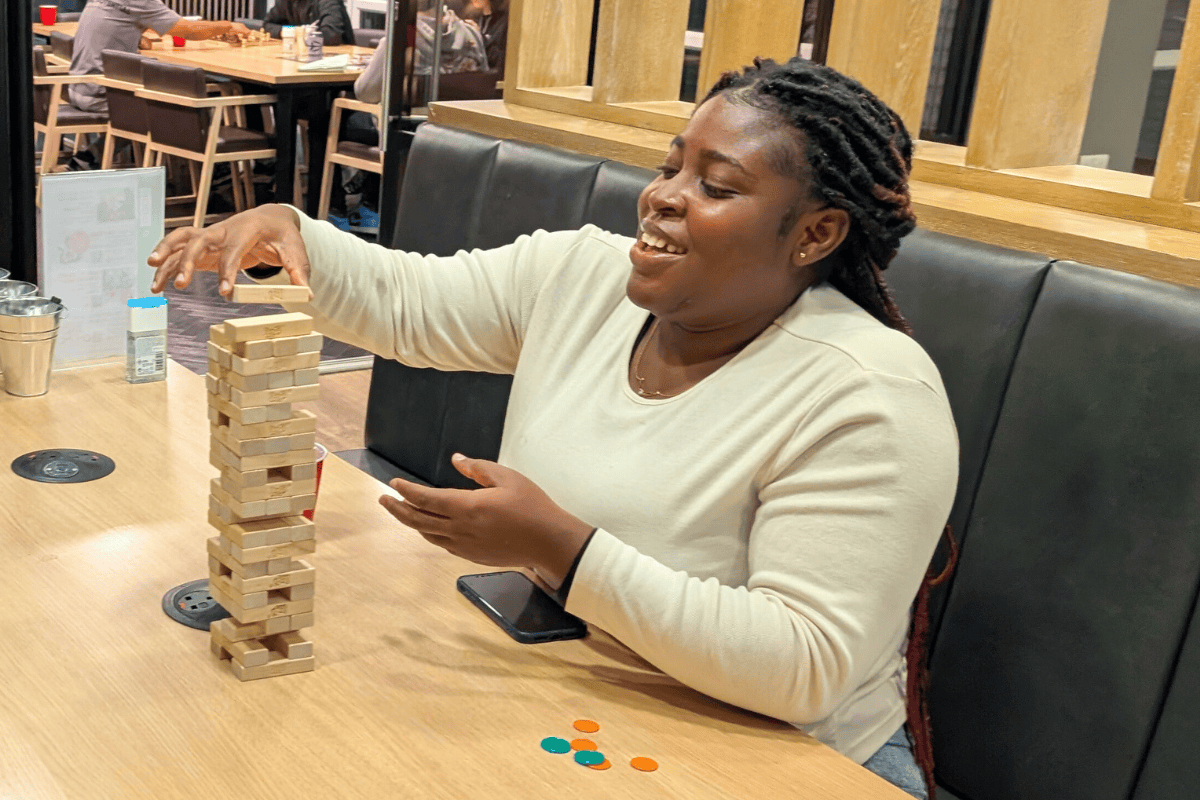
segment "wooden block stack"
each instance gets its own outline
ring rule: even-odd
[[[315,668],[313,645],[300,630],[313,625],[315,569],[300,557],[315,552],[315,526],[303,513],[314,507],[316,482],[314,451],[316,419],[311,413],[292,409],[292,402],[316,399],[321,336],[312,332],[312,318],[304,314],[292,313],[230,320],[210,327],[207,385],[211,436],[210,462],[221,474],[210,482],[209,521],[220,534],[207,540],[210,595],[233,616],[211,625],[211,649],[220,659],[228,659],[235,675],[242,681],[309,671]]]

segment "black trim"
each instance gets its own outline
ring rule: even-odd
[[[0,69],[5,70],[5,80],[0,82],[0,266],[10,271],[13,278],[37,283],[35,184],[32,88],[32,4],[25,2],[8,2],[0,12]]]

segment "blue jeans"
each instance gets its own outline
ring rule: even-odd
[[[915,760],[904,725],[886,742],[886,743],[862,765],[866,768],[919,800],[928,800],[928,792],[922,771]]]

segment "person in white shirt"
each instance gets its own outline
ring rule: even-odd
[[[510,373],[514,378],[498,462],[455,456],[457,469],[484,487],[473,491],[430,488],[396,479],[381,504],[435,545],[483,565],[530,567],[564,596],[567,610],[602,628],[669,675],[714,698],[790,722],[913,794],[925,798],[932,764],[917,685],[923,668],[920,636],[909,646],[910,612],[951,507],[957,476],[957,438],[938,370],[910,335],[881,275],[915,221],[907,187],[913,144],[898,116],[856,82],[826,67],[795,59],[783,65],[761,59],[741,73],[727,73],[700,104],[638,201],[640,232],[636,241],[595,229],[533,234],[504,247],[441,258],[384,250],[282,206],[262,207],[203,230],[176,230],[155,247],[153,291],[188,284],[195,269],[218,270],[225,295],[240,268],[282,267],[265,280],[310,285],[314,299],[302,309],[328,334],[418,367]]]

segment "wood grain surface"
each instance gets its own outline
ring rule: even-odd
[[[516,644],[455,591],[455,576],[486,570],[447,555],[397,523],[377,503],[381,485],[333,456],[326,464],[317,505],[315,649],[318,667],[312,673],[241,683],[209,653],[208,635],[166,618],[159,600],[169,588],[206,574],[207,439],[203,379],[173,364],[167,382],[127,385],[119,365],[58,372],[43,398],[0,397],[4,468],[0,472],[0,559],[5,565],[0,657],[0,795],[27,798],[555,798],[906,798],[906,794],[785,724],[730,708],[677,684],[598,631],[585,640],[532,646]],[[115,459],[117,471],[102,480],[76,485],[38,484],[15,476],[6,465],[21,453],[50,447],[92,448]],[[595,772],[538,748],[544,736],[572,737],[571,722],[582,717],[601,723],[592,738],[615,766]],[[628,767],[636,756],[651,756],[662,766],[645,774]]]

